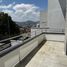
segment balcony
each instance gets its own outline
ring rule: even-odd
[[[62,42],[48,41],[47,41],[36,54],[26,66],[27,67],[67,67],[67,56],[65,55],[64,48],[64,43]]]
[[[0,66],[3,67],[35,67],[33,66],[38,67],[49,67],[50,64],[50,67],[67,67],[67,63],[66,65],[67,59],[65,53],[64,46],[65,48],[64,44],[65,38],[65,34],[61,33],[63,34],[59,33],[60,34],[56,33],[44,33],[43,31],[43,34],[41,30],[40,34],[38,31],[36,31],[34,36],[28,39],[23,41],[22,37],[21,40],[17,40],[12,42],[14,44],[10,46],[12,47],[10,47],[1,51],[0,52]],[[11,38],[8,39],[10,40],[14,40],[12,39],[17,37],[15,37]],[[22,36],[21,34],[20,36]]]

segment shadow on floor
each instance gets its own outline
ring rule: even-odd
[[[29,55],[26,56],[28,57],[26,57],[19,63],[14,67],[25,67],[33,57],[44,44],[46,41],[44,39],[39,45],[39,46],[34,49]]]

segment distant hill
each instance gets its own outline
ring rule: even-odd
[[[16,22],[16,24],[17,24],[21,27],[27,27],[25,26],[30,27],[36,26],[37,23],[39,23],[39,21],[36,22],[32,21],[27,21],[25,22]]]

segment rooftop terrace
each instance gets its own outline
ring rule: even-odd
[[[27,67],[67,67],[67,56],[65,55],[64,48],[64,42],[59,42],[51,41],[47,41],[36,54],[26,66]]]

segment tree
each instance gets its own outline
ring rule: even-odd
[[[13,21],[12,20],[10,16],[7,15],[9,14],[1,12],[0,15],[0,39],[2,39],[6,38],[10,36],[11,37],[12,36],[19,35],[20,34],[20,30],[18,25]]]

